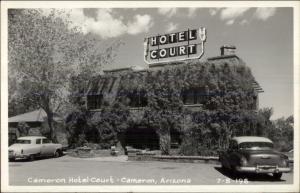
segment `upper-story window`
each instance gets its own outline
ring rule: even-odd
[[[258,108],[258,98],[255,94],[255,96],[253,96],[253,101],[250,108],[253,110],[259,109]]]
[[[100,109],[102,104],[103,99],[103,95],[88,95],[87,98],[87,108],[90,109]]]
[[[129,102],[129,106],[132,107],[142,107],[147,106],[147,100],[146,91],[143,90],[139,91],[135,90],[137,91],[134,91],[128,94],[128,97],[130,101]]]
[[[186,104],[200,104],[204,103],[207,99],[207,94],[204,88],[203,87],[193,88],[183,90],[181,94],[183,103]]]

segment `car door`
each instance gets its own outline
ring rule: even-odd
[[[45,138],[43,139],[42,140],[42,146],[41,151],[42,155],[49,155],[53,154],[52,147],[51,143],[52,145],[52,143],[49,139]]]
[[[40,150],[38,151],[42,156],[42,140],[43,139],[39,138],[35,140],[35,147]]]

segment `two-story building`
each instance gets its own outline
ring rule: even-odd
[[[203,62],[196,60],[189,60],[181,62],[160,63],[149,65],[148,68],[143,69],[131,67],[109,70],[105,70],[103,75],[93,78],[85,90],[83,99],[87,109],[93,112],[98,112],[104,104],[111,104],[116,101],[120,101],[127,105],[130,110],[132,119],[136,123],[126,130],[125,135],[124,144],[139,148],[144,148],[157,149],[159,146],[159,137],[155,129],[144,123],[141,123],[144,116],[144,109],[149,107],[149,100],[158,97],[165,97],[166,90],[171,89],[175,98],[180,100],[183,108],[191,112],[195,112],[205,110],[215,113],[222,112],[237,112],[242,109],[255,112],[258,108],[258,93],[263,91],[251,73],[250,68],[246,66],[245,62],[235,54],[235,46],[221,46],[221,56],[209,58]],[[180,143],[180,132],[171,129],[171,143],[176,144]],[[221,118],[219,120],[227,122]]]

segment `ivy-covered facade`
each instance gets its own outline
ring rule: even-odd
[[[127,68],[104,71],[104,74],[90,80],[87,87],[81,90],[83,103],[89,113],[87,122],[96,130],[95,135],[99,135],[97,142],[102,143],[101,136],[109,133],[113,136],[111,144],[120,142],[123,147],[128,146],[144,149],[160,149],[163,154],[169,154],[170,148],[179,148],[182,154],[194,155],[205,149],[218,149],[226,146],[229,137],[239,135],[260,135],[262,124],[257,122],[258,100],[258,95],[262,90],[253,76],[249,67],[237,56],[233,53],[226,55],[222,49],[222,56],[210,58],[203,62],[198,60],[150,65],[148,69],[138,70]],[[103,133],[104,128],[109,128]]]

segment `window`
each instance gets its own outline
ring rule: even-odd
[[[103,97],[103,95],[88,95],[87,98],[87,105],[88,109],[97,109],[101,108]]]
[[[51,140],[47,139],[43,139],[43,144],[47,144],[51,143]]]
[[[129,106],[132,107],[142,107],[147,106],[147,102],[146,91],[142,90],[143,91],[134,91],[128,95],[129,100],[130,98]]]
[[[258,107],[258,97],[257,96],[253,96],[253,102],[251,106],[252,111],[253,110],[256,110]]]
[[[36,144],[41,144],[41,139],[36,139]]]
[[[240,146],[241,149],[271,149],[273,148],[273,144],[269,142],[243,142],[245,143],[241,143]]]
[[[192,88],[183,90],[181,94],[182,100],[184,104],[200,104],[204,103],[207,99],[207,95],[205,89],[202,87],[198,87],[196,88]]]
[[[29,140],[17,140],[16,143],[19,144],[31,144],[31,141]]]
[[[182,99],[184,104],[194,104],[194,94],[192,89],[190,89],[182,91],[181,96],[182,94]]]
[[[194,94],[194,103],[196,104],[200,104],[204,103],[207,99],[207,95],[204,89],[195,89]]]

